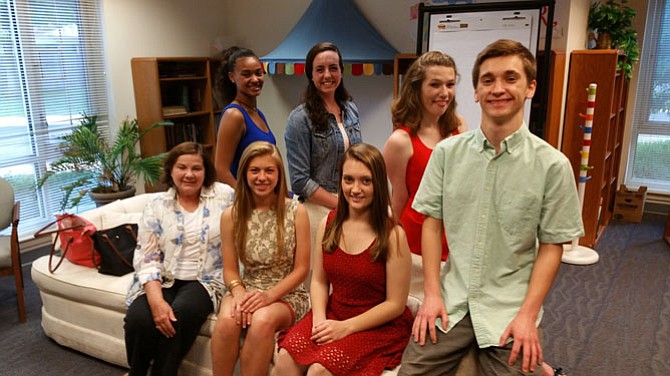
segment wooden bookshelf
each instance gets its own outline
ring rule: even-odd
[[[589,164],[593,168],[587,173],[590,178],[586,183],[583,211],[583,218],[586,235],[580,239],[580,244],[593,248],[612,217],[615,197],[619,182],[618,179],[628,92],[628,81],[617,67],[626,59],[620,50],[576,50],[571,53],[563,132],[562,152],[570,159],[577,180],[579,175],[583,139],[583,130],[579,127],[584,125],[584,118],[580,115],[586,112],[587,87],[592,83],[597,84],[596,98],[590,148]]]
[[[402,53],[394,55],[394,64],[393,68],[394,84],[393,98],[397,98],[399,94],[402,76],[406,73],[412,63],[417,59],[417,55],[412,53]]]
[[[155,128],[140,140],[141,152],[143,156],[150,156],[168,151],[177,144],[186,141],[194,141],[202,144],[208,152],[213,153],[215,142],[215,108],[212,88],[214,71],[210,68],[211,59],[206,57],[191,57],[171,58],[149,57],[147,58],[132,58],[131,63],[137,117],[140,129],[144,129],[154,123],[167,120],[173,122],[175,126]],[[148,192],[157,189],[150,187],[146,187]]]

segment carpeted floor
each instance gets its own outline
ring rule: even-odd
[[[56,375],[89,376],[120,376],[128,370],[122,368],[59,345],[44,334],[40,325],[41,317],[41,302],[39,291],[30,278],[30,262],[44,253],[48,254],[48,250],[37,250],[26,253],[23,257],[24,269],[24,283],[25,287],[24,296],[27,313],[27,323],[19,324],[14,281],[14,277],[6,277],[0,278],[0,355],[0,375],[7,376]]]
[[[589,266],[576,266],[563,264],[556,281],[545,305],[546,314],[543,322],[546,334],[544,351],[547,360],[554,364],[563,366],[573,376],[590,375],[601,376],[618,375],[662,376],[670,375],[670,247],[662,238],[665,217],[658,215],[645,215],[642,224],[611,222],[596,249],[601,257],[599,263]]]
[[[590,266],[575,266],[563,264],[557,279],[545,305],[544,331],[545,335],[544,347],[545,357],[550,364],[564,367],[571,376],[604,376],[617,375],[664,376],[670,374],[670,246],[661,239],[665,218],[659,215],[645,215],[642,224],[612,222],[599,242],[597,249],[601,262]],[[41,301],[37,289],[30,279],[29,265],[24,270],[26,288],[25,295],[28,319],[26,324],[18,324],[13,278],[7,277],[0,279],[0,375],[105,375],[120,376],[126,370],[60,346],[44,335],[40,327]],[[24,255],[24,264],[41,253],[37,251]]]

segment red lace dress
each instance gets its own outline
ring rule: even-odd
[[[278,347],[286,349],[297,362],[304,365],[320,363],[335,375],[380,375],[384,369],[393,369],[399,365],[405,347],[410,337],[413,318],[411,313],[407,307],[400,316],[390,322],[366,331],[355,333],[337,341],[321,346],[310,340],[312,329],[312,310],[303,319],[280,336]],[[332,285],[332,292],[327,303],[326,314],[328,319],[345,320],[366,311],[385,300],[386,296],[386,275],[385,262],[372,262],[369,248],[357,255],[349,255],[338,248],[332,253],[323,252],[323,264],[326,274]]]
[[[413,150],[413,154],[408,161],[406,169],[405,178],[408,195],[407,201],[401,213],[399,221],[405,231],[411,252],[421,256],[421,230],[425,215],[413,210],[411,206],[426,168],[429,159],[432,153],[432,149],[428,148],[420,139],[417,135],[412,135],[411,131],[408,127],[400,126],[397,129],[404,131],[410,136]],[[445,235],[443,233],[442,240],[442,261],[446,261],[448,254],[448,248]],[[455,130],[451,135],[457,135],[459,130]]]

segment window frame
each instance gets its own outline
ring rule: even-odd
[[[0,0],[0,4],[6,12],[0,19],[6,31],[5,47],[11,45],[13,49],[4,55],[4,62],[13,61],[16,65],[9,68],[6,73],[19,81],[16,86],[22,92],[12,97],[20,98],[19,118],[25,117],[25,129],[23,118],[17,121],[19,132],[11,134],[26,145],[25,154],[12,154],[0,161],[0,174],[25,181],[34,180],[32,186],[28,183],[14,188],[16,200],[22,201],[20,235],[22,239],[31,237],[35,230],[52,220],[60,205],[62,194],[60,187],[63,183],[47,181],[41,188],[37,188],[37,182],[44,174],[49,162],[60,155],[58,137],[78,125],[83,112],[98,117],[99,130],[109,139],[109,106],[106,80],[101,0],[74,0],[57,2],[18,0]],[[81,205],[65,211],[80,212],[96,207],[90,199],[86,199]],[[50,30],[47,22],[53,20],[55,30],[62,32],[55,36],[39,34]],[[77,34],[67,34],[64,29],[71,24]],[[53,43],[40,43],[40,38],[54,39]],[[75,99],[60,99],[70,94]],[[15,88],[4,88],[11,91]]]
[[[663,18],[670,18],[670,3],[666,0],[649,0],[647,12],[643,46],[639,64],[638,81],[635,96],[629,147],[624,179],[626,186],[647,186],[651,192],[670,194],[670,180],[650,179],[635,176],[635,165],[638,147],[638,139],[640,135],[657,135],[670,137],[670,121],[658,121],[650,120],[655,79],[657,70],[660,66],[657,61],[660,49],[665,49],[670,54],[670,46],[663,45],[661,38],[663,31]]]

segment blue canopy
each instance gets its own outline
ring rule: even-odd
[[[343,58],[343,63],[355,63],[372,64],[391,63],[398,51],[389,44],[368,22],[351,0],[313,0],[301,18],[284,40],[270,53],[262,57],[261,61],[274,65],[276,63],[304,63],[306,55],[310,48],[319,42],[331,42],[338,46]]]

